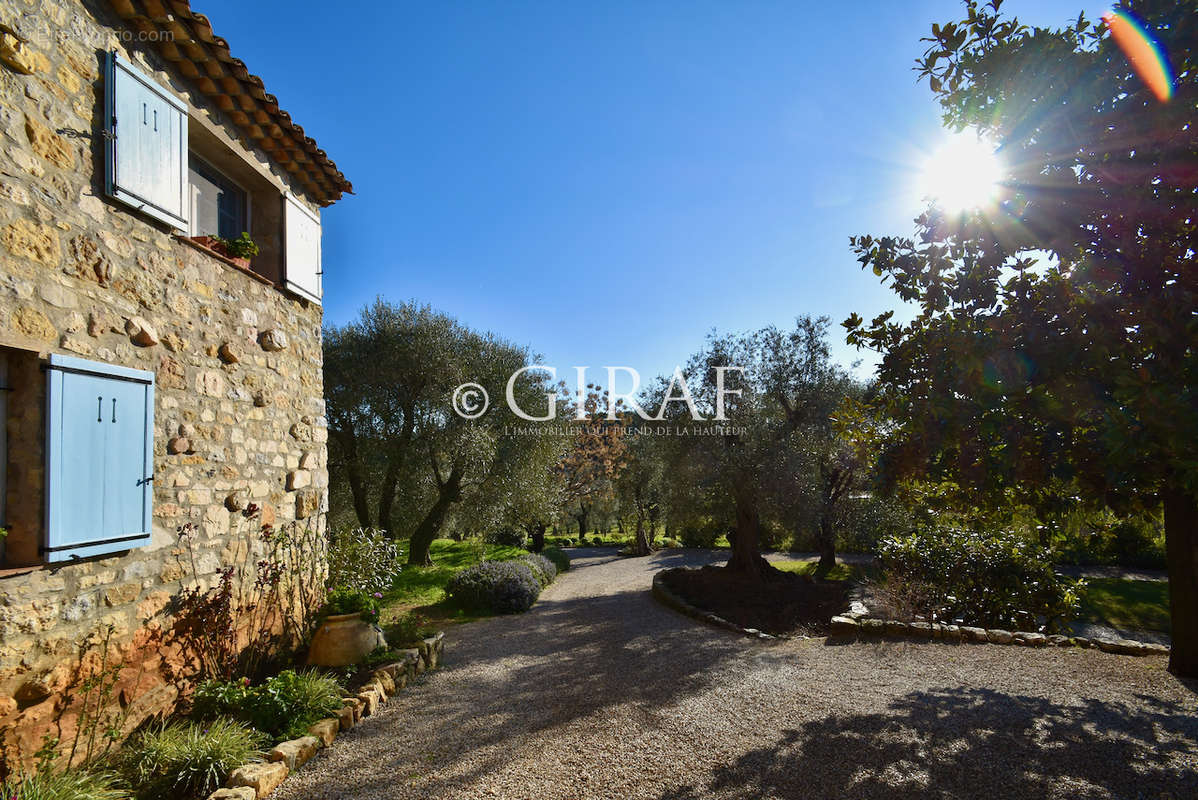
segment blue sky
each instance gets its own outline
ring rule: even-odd
[[[854,311],[868,318],[897,304],[893,294],[855,263],[847,244],[850,234],[908,234],[920,206],[914,185],[920,163],[940,140],[939,109],[911,69],[932,23],[959,19],[962,6],[950,0],[887,2],[476,2],[376,3],[204,0],[195,6],[354,183],[356,193],[323,212],[326,322],[345,323],[377,295],[396,301],[415,299],[531,348],[569,376],[573,365],[629,364],[648,376],[670,370],[698,348],[708,330],[738,331],[791,322],[796,314],[830,315],[834,323],[834,355],[845,364],[863,356],[844,344],[839,322]],[[1063,24],[1084,7],[1093,19],[1103,8],[1085,0],[1008,0],[1004,8],[1032,24]]]

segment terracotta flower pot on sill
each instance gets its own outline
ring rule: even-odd
[[[236,257],[232,256],[228,253],[226,243],[218,238],[213,236],[204,235],[198,236],[190,237],[192,241],[211,252],[229,261],[243,269],[250,270],[251,259],[244,257]]]
[[[211,236],[203,235],[190,237],[192,241],[215,252],[220,252],[223,246],[217,237]]]
[[[358,613],[328,616],[314,634],[309,648],[308,661],[310,665],[330,667],[348,666],[359,662],[378,647],[386,647],[386,642],[381,630],[371,623],[364,621]]]
[[[226,248],[225,242],[217,237],[204,235],[191,237],[189,239],[211,253],[225,259],[229,258]]]

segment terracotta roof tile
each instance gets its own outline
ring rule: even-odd
[[[343,193],[352,193],[352,185],[318,146],[265,89],[261,78],[250,73],[242,61],[232,56],[226,41],[214,33],[210,22],[205,16],[193,11],[188,0],[110,0],[111,6],[132,30],[144,32],[169,32],[174,39],[153,42],[160,54],[228,116],[250,143],[264,150],[305,187],[317,203],[327,206],[339,199]]]

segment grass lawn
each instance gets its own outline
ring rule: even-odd
[[[824,577],[829,580],[848,580],[859,581],[866,577],[864,568],[859,565],[839,563]],[[770,561],[771,565],[782,571],[794,572],[805,575],[814,575],[818,563],[815,559],[808,561]]]
[[[481,544],[477,541],[434,540],[429,548],[434,567],[405,566],[382,600],[381,624],[385,627],[406,612],[415,611],[434,620],[462,622],[477,618],[447,603],[445,587],[455,573],[482,560],[502,561],[514,559],[528,552],[520,547]]]
[[[1166,581],[1149,581],[1113,578],[1087,579],[1087,585],[1082,598],[1081,621],[1107,625],[1121,629],[1169,632],[1168,586]]]

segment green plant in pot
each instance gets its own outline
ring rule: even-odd
[[[378,627],[380,593],[370,594],[359,589],[335,588],[330,590],[321,614],[322,620],[309,646],[308,664],[330,667],[346,666],[357,663],[378,647],[386,647],[385,637]]]
[[[400,616],[387,627],[387,637],[399,647],[415,646],[418,641],[436,633],[436,628],[430,619],[416,612],[409,612]]]
[[[259,254],[259,248],[246,231],[243,231],[237,239],[220,240],[228,257],[235,261],[241,262],[244,266],[248,266],[251,259]]]

